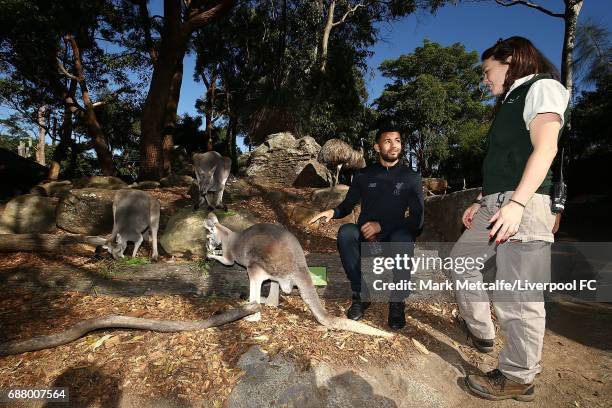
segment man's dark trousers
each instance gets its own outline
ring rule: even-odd
[[[367,292],[363,293],[361,289],[369,289],[361,287],[362,280],[361,267],[361,244],[368,241],[363,236],[358,225],[351,223],[341,225],[338,232],[337,245],[343,267],[348,278],[353,292],[362,293],[367,296]],[[405,253],[412,258],[414,254],[414,234],[406,228],[398,228],[385,235],[379,234],[377,241],[383,243],[390,242],[411,243],[407,245]],[[393,291],[390,300],[395,302],[402,301],[408,296],[409,290],[404,291]],[[404,271],[394,271],[393,281],[398,282],[403,279],[410,280],[410,271],[402,270]]]

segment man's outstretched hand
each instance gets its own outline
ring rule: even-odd
[[[312,218],[310,219],[308,223],[311,224],[322,218],[323,218],[322,222],[327,222],[334,217],[334,211],[335,210],[331,209],[317,214]]]

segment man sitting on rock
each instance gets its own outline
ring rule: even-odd
[[[361,201],[361,210],[357,224],[348,223],[341,226],[338,232],[337,244],[342,263],[353,292],[351,305],[346,314],[349,319],[360,320],[370,303],[366,301],[368,288],[362,288],[361,253],[361,243],[366,242],[395,242],[408,243],[406,251],[408,256],[412,257],[414,248],[413,242],[423,226],[423,196],[420,173],[414,171],[399,161],[403,152],[400,132],[394,127],[386,127],[378,130],[374,147],[379,156],[378,162],[358,171],[354,177],[344,201],[335,208],[324,211],[314,216],[308,223],[313,223],[322,218],[325,223],[333,218],[340,219],[350,214],[356,204]],[[388,323],[392,329],[399,330],[405,326],[404,300],[409,291],[393,291],[390,295]],[[410,279],[410,272],[406,271],[400,279]],[[398,274],[394,273],[394,281],[399,281]],[[409,217],[404,216],[409,208]]]

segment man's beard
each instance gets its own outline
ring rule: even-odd
[[[380,156],[382,159],[384,161],[388,163],[392,163],[398,160],[399,160],[401,152],[401,150],[399,153],[395,154],[395,156],[390,155],[392,154],[380,152]]]

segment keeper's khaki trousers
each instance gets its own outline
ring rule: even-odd
[[[518,233],[508,241],[499,245],[489,239],[490,226],[489,219],[512,197],[512,191],[484,196],[480,209],[473,220],[471,229],[466,229],[452,250],[451,257],[455,258],[455,266],[460,264],[456,259],[463,257],[475,259],[481,257],[485,260],[495,263],[495,280],[511,284],[516,281],[543,282],[550,282],[550,246],[554,239],[552,232],[556,216],[551,212],[550,196],[537,194],[527,203]],[[541,372],[540,364],[545,328],[545,309],[542,291],[526,291],[511,290],[490,292],[500,326],[505,338],[505,344],[498,357],[498,369],[509,378],[523,384],[531,383],[537,373]],[[454,288],[461,315],[466,322],[472,334],[480,339],[493,339],[495,335],[487,292],[482,290],[462,289]],[[470,270],[455,267],[453,274],[456,286],[460,281],[472,285],[484,282],[482,269],[474,268]]]

